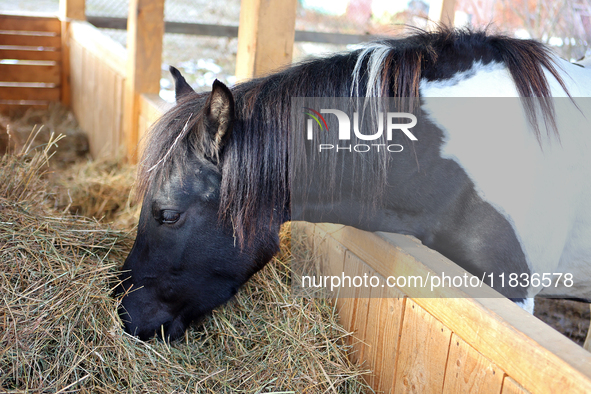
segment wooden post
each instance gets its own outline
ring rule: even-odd
[[[291,63],[292,57],[295,32],[295,21],[297,0],[242,0],[238,36],[238,45],[236,71],[236,77],[240,80],[264,75],[283,66]]]
[[[453,27],[454,25],[455,12],[455,8],[456,0],[431,0],[430,5],[428,17],[429,19],[429,28],[431,29],[435,28],[437,24]]]
[[[137,162],[138,158],[139,102],[139,96],[143,93],[159,93],[160,85],[162,54],[162,43],[164,31],[164,0],[130,0],[127,33],[127,60],[124,105],[124,130],[126,137],[127,158],[131,162]]]
[[[71,20],[85,20],[85,0],[60,0],[59,7],[59,15],[61,22],[61,87],[60,98],[63,105],[67,106],[71,105],[70,67],[69,29]]]

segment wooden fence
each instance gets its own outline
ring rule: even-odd
[[[127,55],[125,49],[118,43],[101,33],[87,22],[72,22],[69,29],[70,63],[71,107],[81,127],[88,135],[91,154],[96,158],[101,156],[123,154],[122,148],[125,141],[123,126],[123,94],[125,86],[125,75]]]
[[[0,110],[26,108],[32,106],[42,107],[47,106],[51,101],[60,101],[62,56],[61,49],[61,23],[57,17],[25,15],[0,14]]]
[[[367,379],[377,392],[395,393],[591,393],[591,354],[490,288],[480,289],[480,298],[474,298],[458,289],[439,289],[436,298],[424,288],[368,287],[355,288],[354,298],[335,298],[342,325],[355,335],[350,356],[353,361],[362,363],[374,373]],[[463,276],[465,271],[438,253],[424,246],[417,240],[408,236],[385,233],[369,233],[341,225],[296,223],[292,234],[302,234],[314,256],[320,275],[378,276],[384,284],[387,277],[441,275],[442,271],[448,275]],[[483,292],[491,297],[482,298]]]

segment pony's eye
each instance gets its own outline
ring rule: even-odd
[[[162,210],[161,213],[160,218],[160,222],[163,224],[172,224],[176,223],[179,219],[180,217],[180,213],[175,211],[169,210]]]

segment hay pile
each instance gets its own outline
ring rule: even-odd
[[[20,151],[32,139],[33,146],[39,146],[47,143],[52,135],[56,136],[63,135],[67,137],[54,147],[54,158],[51,162],[52,166],[62,168],[87,156],[89,151],[88,139],[79,126],[72,112],[58,102],[50,103],[49,109],[37,108],[29,108],[22,113],[9,115],[0,113],[0,156],[9,150]],[[35,130],[32,138],[31,130]]]
[[[132,230],[138,222],[141,205],[137,203],[134,193],[133,187],[135,179],[135,166],[125,163],[123,159],[111,158],[102,158],[96,161],[88,160],[80,161],[60,171],[52,179],[57,191],[54,201],[53,208],[62,212],[68,212],[72,214],[96,219],[102,222],[109,223],[115,228]]]
[[[43,207],[55,205],[55,197],[47,191],[56,189],[43,174],[50,152],[51,143],[42,150],[0,157],[0,356],[0,392],[109,393],[121,392],[136,393],[235,393],[289,393],[357,393],[370,391],[361,378],[362,371],[348,363],[343,338],[348,335],[337,325],[332,307],[323,301],[294,298],[290,293],[288,234],[284,234],[282,253],[242,289],[233,301],[215,311],[201,326],[190,329],[183,340],[170,344],[155,340],[144,343],[124,334],[116,310],[116,302],[109,296],[115,285],[117,272],[132,244],[133,235],[94,220],[58,214]],[[71,188],[84,190],[84,186],[71,184]],[[124,201],[129,197],[120,192]]]

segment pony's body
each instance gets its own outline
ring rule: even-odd
[[[319,218],[371,230],[412,234],[476,275],[483,273],[573,273],[573,286],[546,287],[545,295],[591,299],[591,167],[585,153],[591,146],[591,107],[584,97],[591,97],[591,72],[553,57],[538,43],[446,30],[373,45],[355,52],[309,61],[275,74],[228,89],[217,82],[209,95],[195,95],[175,69],[177,104],[154,128],[140,171],[141,188],[145,194],[136,243],[125,264],[123,278],[130,277],[121,289],[140,288],[124,296],[122,314],[128,331],[146,339],[164,326],[165,336],[178,337],[190,322],[231,297],[240,286],[276,253],[278,227],[289,218]],[[420,101],[416,142],[411,142],[399,132],[392,141],[406,145],[404,151],[390,156],[384,166],[370,169],[348,160],[344,151],[326,171],[333,180],[337,173],[353,174],[376,169],[383,182],[372,198],[371,217],[361,224],[348,214],[363,204],[366,190],[355,187],[355,176],[340,178],[338,185],[353,193],[334,193],[324,200],[322,187],[312,185],[308,202],[292,212],[290,188],[295,168],[293,153],[299,138],[290,139],[291,97],[348,97],[352,96],[406,97]],[[541,288],[527,287],[508,293],[502,287],[493,287],[525,305]],[[539,97],[533,106],[521,105],[519,96]],[[486,100],[496,103],[492,110]]]
[[[475,103],[471,108],[440,107],[429,109],[429,99],[425,100],[424,109],[444,132],[445,138],[441,148],[441,156],[456,161],[473,182],[479,195],[507,219],[523,250],[530,273],[572,273],[577,279],[573,286],[566,288],[563,281],[543,289],[542,295],[591,299],[591,163],[587,151],[591,146],[591,113],[590,109],[591,71],[558,59],[567,89],[573,99],[567,98],[565,91],[552,76],[546,75],[556,108],[556,121],[559,138],[544,138],[540,144],[531,130],[524,116],[514,116],[510,119],[522,118],[522,124],[506,124],[507,112],[523,110],[520,106],[511,106],[509,101],[504,108],[506,113],[489,110]],[[483,67],[470,78],[464,79],[453,86],[426,83],[421,86],[421,97],[440,97],[444,92],[451,97],[482,97],[486,95],[502,97],[519,97],[510,76],[500,63],[494,66]],[[475,133],[465,134],[466,127],[457,127],[457,122],[473,119]],[[540,289],[531,288],[527,297],[533,297]]]

